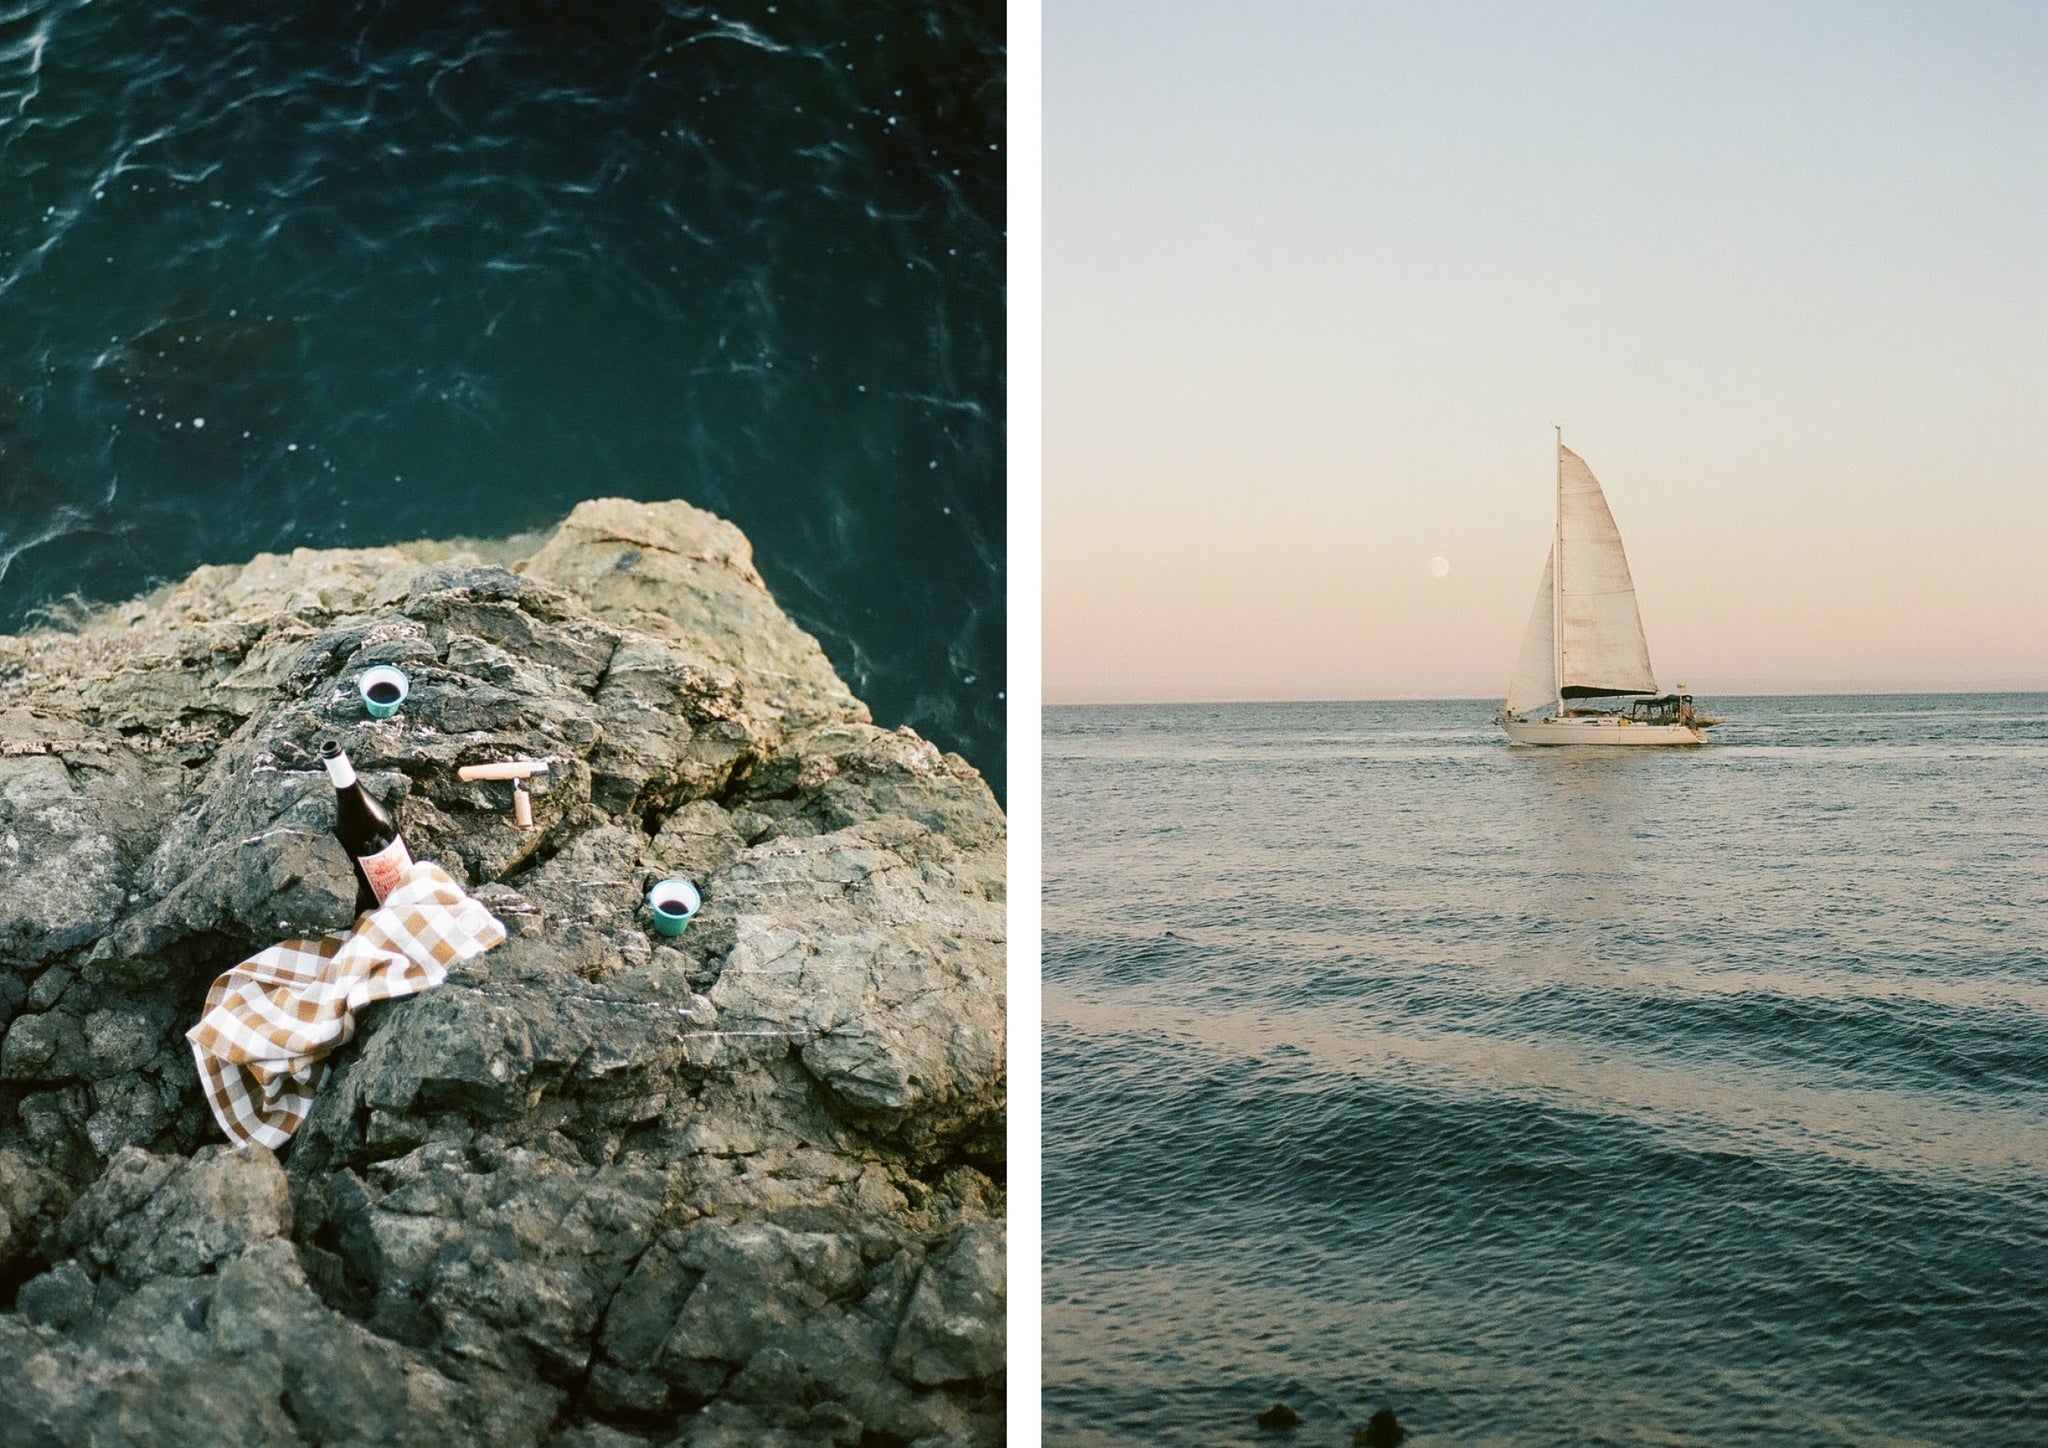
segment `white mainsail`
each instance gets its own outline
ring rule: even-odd
[[[1599,484],[1584,461],[1558,442],[1558,534],[1546,565],[1505,703],[1511,717],[1566,697],[1657,693],[1634,589],[1621,539]]]
[[[1585,462],[1559,442],[1559,524],[1562,558],[1558,579],[1558,679],[1564,694],[1657,693],[1635,593],[1622,542],[1601,488]]]

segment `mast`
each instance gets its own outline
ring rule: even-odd
[[[1556,435],[1556,517],[1554,545],[1555,563],[1553,571],[1552,608],[1553,672],[1557,693],[1554,717],[1562,717],[1564,712],[1562,661],[1561,597],[1564,572],[1563,544],[1564,540],[1564,498],[1562,486],[1562,458],[1561,425],[1553,424]]]

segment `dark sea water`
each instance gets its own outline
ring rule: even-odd
[[[0,631],[19,628],[70,595],[105,601],[257,552],[549,527],[586,496],[684,497],[740,524],[776,594],[886,724],[909,723],[1001,782],[1004,675],[1004,11],[994,0],[783,3],[122,4],[0,2]]]
[[[2048,1441],[2048,695],[1715,699],[1718,743],[1692,751],[1509,748],[1481,702],[1050,709],[1044,719],[1044,1412],[1048,1444],[1221,1445],[1275,1441],[1253,1419],[1277,1399],[1306,1419],[1287,1442],[1336,1445],[1388,1405],[1419,1444],[2038,1445]]]

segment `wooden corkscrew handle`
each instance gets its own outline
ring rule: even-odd
[[[458,767],[457,776],[461,781],[487,780],[519,780],[548,772],[549,766],[546,761],[521,759]]]

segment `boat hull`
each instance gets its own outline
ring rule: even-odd
[[[1611,716],[1536,720],[1506,720],[1502,724],[1512,741],[1534,745],[1584,745],[1608,747],[1673,747],[1702,745],[1706,739],[1698,726],[1673,723],[1667,724],[1639,723]]]

